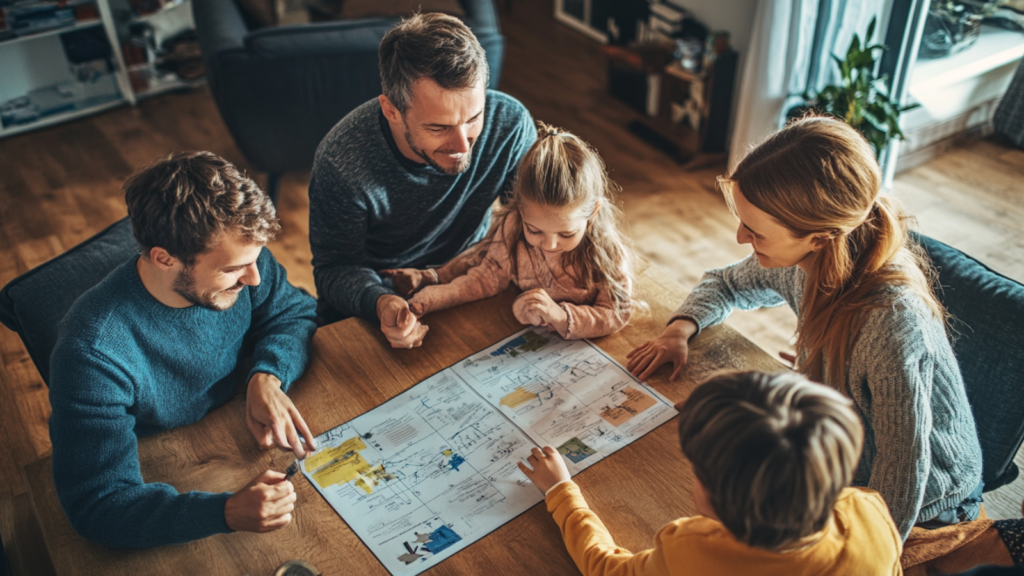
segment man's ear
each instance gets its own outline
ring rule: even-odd
[[[387,120],[392,124],[400,124],[404,122],[402,114],[392,102],[385,95],[381,94],[378,98],[383,112]]]
[[[150,262],[152,263],[160,269],[167,270],[174,268],[180,261],[171,255],[163,247],[152,247],[148,254]]]

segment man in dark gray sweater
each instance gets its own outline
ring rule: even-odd
[[[356,316],[378,322],[393,347],[411,348],[420,345],[427,330],[410,311],[406,300],[396,294],[378,272],[384,269],[441,265],[484,237],[490,222],[490,209],[496,197],[509,190],[521,158],[537,138],[532,118],[524,106],[512,97],[486,89],[489,73],[484,51],[471,31],[459,19],[439,14],[421,14],[401,22],[384,37],[379,49],[383,94],[352,111],[333,128],[318,148],[310,183],[310,240],[322,322]]]

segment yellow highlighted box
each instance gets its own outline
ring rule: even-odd
[[[312,472],[317,469],[333,460],[342,460],[345,455],[350,452],[358,452],[367,448],[361,437],[356,436],[345,441],[339,446],[322,450],[307,458],[304,463],[306,472]]]
[[[519,387],[501,399],[500,404],[513,409],[520,405],[531,401],[537,398],[536,394],[527,391],[521,387]]]

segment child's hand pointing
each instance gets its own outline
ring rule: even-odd
[[[551,488],[562,482],[570,480],[571,476],[561,454],[554,448],[549,445],[542,448],[532,448],[532,455],[526,459],[533,469],[519,461],[518,467],[545,495]]]

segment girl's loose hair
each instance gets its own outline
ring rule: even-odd
[[[775,218],[797,238],[824,234],[826,238],[807,275],[796,344],[801,371],[813,380],[826,382],[845,390],[845,367],[869,310],[891,305],[891,287],[903,287],[920,296],[939,320],[946,322],[947,314],[932,290],[935,271],[922,249],[908,237],[909,218],[896,198],[881,192],[882,173],[871,147],[861,134],[842,121],[824,117],[809,116],[794,121],[748,153],[728,178],[751,204]]]
[[[629,241],[622,232],[621,213],[613,202],[618,186],[609,180],[604,163],[597,151],[576,135],[537,121],[538,139],[521,160],[508,202],[496,210],[488,241],[496,241],[495,236],[502,235],[508,249],[513,271],[518,267],[516,246],[520,243],[527,244],[520,216],[520,209],[524,201],[547,207],[567,207],[588,220],[584,238],[575,249],[561,255],[562,265],[576,283],[592,293],[604,288],[621,312],[635,306],[644,307],[644,303],[633,299],[635,280],[635,258]],[[514,235],[502,234],[508,218],[513,218]]]

